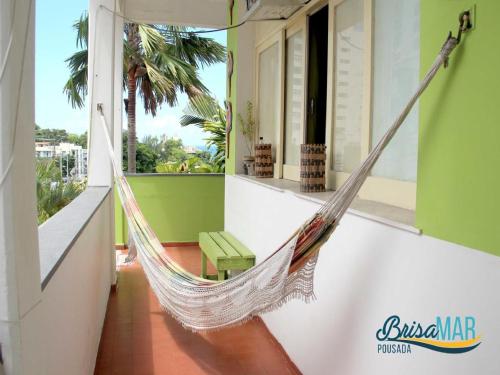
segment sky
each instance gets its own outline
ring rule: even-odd
[[[44,128],[53,128],[64,129],[71,133],[81,134],[87,130],[89,117],[87,108],[81,109],[73,109],[69,103],[66,96],[63,92],[63,87],[69,76],[69,70],[66,65],[65,60],[77,50],[75,35],[72,25],[88,7],[88,0],[46,0],[36,2],[36,52],[35,56],[36,82],[36,102],[36,124]],[[204,144],[203,140],[205,136],[201,130],[194,126],[182,127],[178,124],[188,101],[186,94],[179,94],[178,105],[172,108],[164,105],[155,118],[145,114],[139,97],[137,108],[137,132],[139,140],[148,135],[165,135],[181,138],[185,145],[199,146]],[[206,85],[215,97],[222,103],[225,97],[225,78],[226,66],[221,63],[203,69],[199,71],[202,82]],[[226,46],[226,32],[217,32],[204,35],[212,37],[222,44]],[[126,129],[126,119],[122,124]]]

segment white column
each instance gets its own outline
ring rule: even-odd
[[[104,115],[108,126],[108,130],[112,141],[116,141],[114,127],[116,126],[115,116],[118,112],[115,108],[115,73],[117,66],[121,72],[122,56],[117,61],[116,56],[122,46],[115,44],[117,29],[123,30],[123,23],[112,13],[116,10],[115,0],[89,0],[89,71],[88,78],[90,113],[90,127],[88,165],[88,186],[112,186],[112,168],[105,138],[97,108],[97,103],[102,103]]]
[[[97,106],[98,102],[103,104],[103,110],[111,140],[114,146],[114,156],[117,161],[117,165],[121,168],[122,152],[121,144],[122,134],[122,115],[123,91],[122,86],[123,64],[123,19],[115,14],[121,12],[123,6],[121,0],[89,0],[89,100],[90,106],[89,159],[88,182],[89,186],[113,186],[113,173],[105,137]],[[111,204],[110,225],[111,230],[109,242],[111,247],[110,251],[112,272],[116,269],[114,242],[114,204]],[[116,276],[111,283],[116,284]]]
[[[233,111],[236,107],[236,113],[233,113],[233,132],[236,132],[236,173],[243,173],[243,157],[246,153],[246,142],[237,121],[237,113],[242,114],[245,118],[246,112],[247,101],[251,101],[255,104],[254,85],[255,67],[255,23],[250,22],[239,28],[237,36],[238,59],[237,66],[237,83],[235,89],[237,89],[237,103],[233,103]],[[239,6],[238,13],[240,16],[246,13],[246,2],[239,0]]]
[[[32,322],[40,312],[37,307],[41,297],[41,284],[40,275],[35,180],[34,117],[34,46],[35,0],[1,0],[0,5],[0,342],[6,374],[27,374],[43,368],[42,363],[35,364],[43,357],[41,353],[39,330]]]
[[[115,16],[115,33],[114,37],[115,41],[114,80],[114,144],[119,146],[115,148],[115,157],[116,163],[119,168],[122,168],[122,121],[124,100],[123,87],[123,49],[124,27],[124,19],[118,16]],[[116,11],[121,14],[123,13],[123,0],[117,0],[116,7]]]
[[[115,45],[114,76],[114,91],[113,95],[114,105],[114,121],[113,125],[114,129],[114,149],[115,161],[118,168],[122,169],[122,130],[123,102],[124,95],[123,94],[123,55],[124,21],[122,17],[115,16],[115,28],[114,41]],[[114,277],[111,284],[115,285],[117,281],[115,269],[116,269],[116,255],[114,247],[111,253],[111,261],[112,273]],[[114,210],[111,215],[112,221],[111,225],[112,231],[112,245],[116,244],[115,235],[115,223]],[[123,14],[123,1],[117,0],[117,6],[116,11]]]

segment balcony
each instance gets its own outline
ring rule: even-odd
[[[107,240],[113,221],[108,212],[113,202],[113,195],[109,188],[89,188],[70,204],[39,228],[40,247],[42,298],[41,308],[50,319],[45,320],[45,332],[50,332],[55,345],[50,349],[54,356],[44,359],[49,373],[92,373],[92,357],[85,358],[86,368],[74,367],[82,358],[82,349],[89,350],[99,344],[94,374],[216,374],[252,374],[273,373],[293,374],[300,373],[260,318],[236,327],[207,334],[196,334],[184,329],[162,309],[155,297],[138,262],[130,264],[122,263],[127,251],[121,250],[116,251],[117,280],[113,282],[115,263],[111,252],[112,244]],[[200,274],[201,268],[200,249],[195,245],[199,230],[214,231],[224,229],[224,175],[132,175],[129,180],[144,211],[171,256],[191,273]],[[126,228],[120,206],[115,204],[115,241],[120,249],[126,241]],[[176,219],[172,220],[170,212],[176,212]],[[63,359],[56,353],[67,352]],[[216,272],[209,264],[209,273]]]
[[[500,239],[498,233],[498,149],[498,72],[493,71],[500,59],[490,51],[497,23],[487,17],[500,11],[494,1],[476,0],[485,17],[460,54],[452,55],[451,64],[460,58],[472,68],[452,65],[436,90],[423,100],[421,110],[424,132],[419,139],[419,178],[408,188],[393,194],[391,187],[402,186],[373,178],[371,189],[383,191],[386,202],[404,202],[412,194],[411,205],[392,208],[360,201],[346,213],[334,235],[323,245],[314,277],[316,300],[310,304],[294,301],[237,327],[199,335],[183,329],[160,307],[147,282],[139,263],[123,264],[128,227],[114,190],[112,168],[97,104],[101,104],[112,142],[120,146],[122,133],[122,31],[127,19],[215,28],[227,26],[229,0],[90,0],[89,59],[96,62],[89,71],[90,119],[89,187],[78,198],[38,228],[33,160],[34,0],[4,0],[0,6],[0,62],[6,61],[0,88],[0,373],[29,375],[130,374],[345,374],[500,373],[498,356],[500,300],[496,286],[500,283]],[[127,177],[145,216],[169,254],[194,274],[200,271],[200,251],[196,244],[199,231],[229,231],[256,254],[257,263],[268,257],[287,237],[320,208],[331,192],[314,196],[298,193],[298,183],[279,179],[263,181],[241,176],[245,142],[235,128],[230,135],[231,146],[226,175],[131,175]],[[230,33],[236,61],[231,100],[240,111],[255,96],[258,53],[275,44],[276,60],[285,68],[284,50],[291,30],[306,30],[307,18],[328,2],[330,7],[328,41],[333,46],[335,7],[348,3],[335,0],[312,0],[289,21],[249,22]],[[476,351],[460,356],[414,350],[413,356],[381,352],[376,334],[388,317],[397,315],[409,322],[435,322],[436,316],[474,316],[484,341]],[[441,21],[456,18],[457,5],[447,1],[422,0],[422,25],[432,25],[421,34],[422,62],[435,57],[434,30],[448,30]],[[278,83],[264,93],[280,95],[270,108],[285,108],[284,71],[274,75]],[[373,1],[363,0],[366,11],[358,20],[374,25]],[[362,7],[345,6],[347,25],[358,32],[364,28],[349,24]],[[333,103],[333,59],[330,55],[327,79],[330,98]],[[283,136],[270,120],[266,132],[278,144]],[[435,122],[436,108],[440,109],[439,123],[428,137],[428,123]],[[363,130],[363,147],[369,150],[369,126]],[[482,88],[467,96],[467,105],[458,105],[474,85]],[[244,12],[246,1],[239,0],[233,13]],[[341,172],[330,187],[345,180],[347,172]],[[459,89],[442,96],[452,81]],[[371,49],[363,49],[364,60],[372,61]],[[121,161],[121,147],[115,147],[114,160]],[[357,42],[370,43],[372,35],[366,35]],[[474,115],[481,121],[471,130]],[[262,114],[274,118],[276,113],[270,110]],[[331,103],[328,118],[334,122]],[[360,117],[371,118],[369,109]],[[278,110],[281,124],[285,112]],[[371,75],[371,65],[362,70]]]

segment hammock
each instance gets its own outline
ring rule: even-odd
[[[369,174],[371,169],[410,111],[419,97],[429,84],[441,66],[447,63],[448,57],[460,40],[460,30],[457,38],[449,35],[432,66],[421,82],[416,92],[393,124],[369,154],[367,158],[329,200],[277,250],[264,260],[252,268],[228,280],[221,282],[203,279],[185,270],[168,255],[157,237],[141,212],[133,193],[121,169],[116,166],[113,149],[102,110],[102,105],[98,105],[110,155],[113,165],[117,188],[139,259],[151,286],[163,308],[185,327],[195,331],[203,331],[219,329],[243,322],[257,315],[277,309],[291,299],[299,299],[308,302],[314,298],[313,287],[313,277],[319,249],[329,238]]]

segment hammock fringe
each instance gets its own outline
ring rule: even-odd
[[[201,330],[187,324],[166,307],[162,305],[162,309],[171,317],[175,320],[185,329],[194,333],[198,333],[202,332],[206,333],[217,332],[224,329],[237,327],[246,323],[251,320],[264,314],[273,312],[282,308],[286,304],[295,300],[307,304],[314,302],[317,298],[314,292],[314,270],[317,260],[315,259],[313,264],[308,265],[308,276],[296,276],[295,282],[304,285],[300,288],[296,288],[278,301],[265,307],[257,312],[253,312],[246,316],[241,318],[236,321],[228,323],[225,325],[207,328]]]

